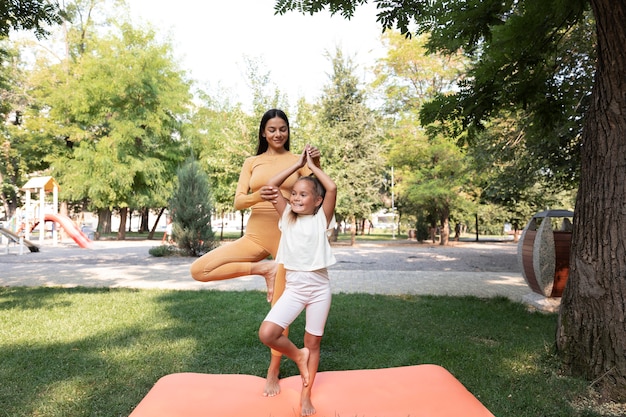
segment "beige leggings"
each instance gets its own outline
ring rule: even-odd
[[[270,255],[275,259],[281,234],[278,228],[278,213],[272,208],[268,210],[253,210],[246,227],[245,235],[235,241],[221,246],[207,253],[193,262],[190,269],[191,275],[195,280],[205,282],[229,279],[250,275],[252,264],[266,259]],[[275,282],[272,307],[284,292],[285,284],[285,271],[281,263],[278,269]],[[272,351],[272,354],[280,356],[280,352]]]

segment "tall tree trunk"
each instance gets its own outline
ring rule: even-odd
[[[449,218],[450,212],[449,208],[444,208],[441,213],[441,222],[440,241],[440,245],[448,245],[449,241],[449,230],[450,232],[449,223]]]
[[[107,208],[105,209],[98,209],[98,222],[96,236],[97,240],[102,234],[106,234],[111,233],[111,210]]]
[[[150,209],[147,207],[142,207],[140,211],[141,220],[140,225],[139,232],[143,233],[148,232],[150,231],[149,220],[149,215]]]
[[[129,208],[125,207],[120,209],[120,224],[117,235],[117,239],[120,240],[125,240],[126,231],[125,228],[127,222],[128,214],[128,209]]]
[[[581,180],[577,197],[573,229],[569,279],[563,294],[557,332],[557,346],[565,365],[573,374],[583,376],[594,381],[604,394],[618,400],[626,400],[626,143],[626,2],[610,0],[590,0],[596,19],[598,58],[591,105],[583,128]]]
[[[354,215],[350,215],[349,218],[350,218],[350,222],[351,228],[350,227],[351,237],[351,246],[355,246],[354,245],[356,241],[356,216]]]
[[[159,211],[159,212],[155,221],[152,227],[150,228],[148,236],[148,240],[152,240],[154,236],[155,230],[157,226],[162,215],[166,209],[166,207],[162,207]]]

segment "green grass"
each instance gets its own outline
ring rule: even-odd
[[[257,340],[257,329],[268,308],[261,292],[165,291],[160,290],[29,288],[0,288],[0,416],[76,417],[127,416],[160,377],[174,372],[239,373],[264,376],[269,357],[268,349]],[[433,363],[447,368],[496,416],[536,417],[561,416],[598,416],[590,411],[573,411],[569,401],[585,393],[586,385],[582,380],[561,376],[553,350],[556,316],[527,312],[523,306],[501,298],[489,299],[419,296],[400,297],[359,294],[335,294],[323,344],[320,371],[377,368]],[[291,338],[299,344],[302,340],[303,318],[292,325]],[[283,376],[297,375],[296,366],[285,358],[282,368]]]

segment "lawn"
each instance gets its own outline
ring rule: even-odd
[[[0,288],[0,417],[74,417],[127,416],[160,377],[174,372],[237,373],[264,376],[268,361],[268,349],[257,340],[257,329],[268,308],[261,292],[178,291],[75,288],[14,288]],[[571,401],[585,394],[587,384],[583,381],[561,375],[554,351],[555,315],[528,312],[524,306],[504,299],[479,299],[470,297],[392,296],[361,294],[337,294],[334,298],[323,344],[320,371],[392,367],[429,363],[444,366],[498,417],[600,416],[590,410],[573,410]],[[292,327],[291,338],[301,344],[303,323],[301,317]],[[296,365],[285,359],[282,368],[284,376],[297,375]]]

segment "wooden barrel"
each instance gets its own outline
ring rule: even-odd
[[[556,258],[555,267],[554,282],[552,290],[551,297],[561,297],[569,275],[570,250],[572,233],[565,231],[553,231]]]
[[[565,217],[563,225],[572,225],[568,218],[573,216],[573,212],[564,210],[551,210],[538,213],[532,218],[522,232],[522,236],[518,244],[518,260],[521,266],[524,278],[532,291],[547,297],[561,297],[569,275],[569,267],[571,236],[571,231],[569,227],[564,230],[553,230],[551,224],[551,217]]]
[[[537,233],[536,230],[525,230],[519,244],[521,247],[521,261],[523,274],[526,281],[530,288],[535,292],[542,294],[542,291],[537,282],[533,266],[533,251],[535,239]]]

